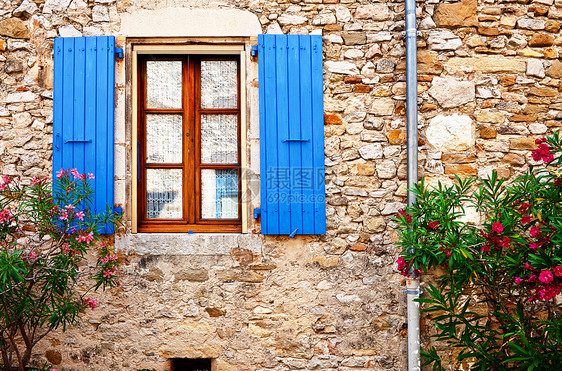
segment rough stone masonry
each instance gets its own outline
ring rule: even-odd
[[[404,3],[398,0],[243,0],[239,1],[171,0],[0,0],[0,170],[1,174],[45,177],[51,173],[53,85],[52,45],[55,37],[119,34],[122,16],[138,11],[174,8],[243,10],[256,16],[264,33],[322,34],[324,38],[325,149],[328,233],[320,237],[260,237],[259,225],[251,224],[248,234],[223,236],[126,235],[120,244],[121,276],[119,286],[100,297],[101,305],[64,334],[56,333],[45,339],[34,355],[38,363],[47,360],[61,370],[166,370],[170,358],[214,358],[218,370],[404,370],[406,366],[406,320],[402,278],[394,271],[396,237],[390,217],[404,206],[406,192]],[[533,161],[529,154],[535,139],[562,126],[562,35],[562,0],[479,0],[447,1],[418,1],[419,135],[419,172],[431,184],[457,175],[484,177],[495,169],[504,177],[524,171]],[[130,162],[116,169],[116,178],[130,192]],[[130,136],[124,136],[119,146],[130,156]],[[131,193],[122,195],[126,207]]]

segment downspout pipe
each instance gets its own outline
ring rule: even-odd
[[[405,13],[406,61],[407,97],[406,103],[407,109],[407,185],[408,189],[407,200],[408,206],[412,206],[416,200],[415,194],[410,191],[418,181],[418,111],[417,88],[417,40],[416,17],[416,0],[405,0]],[[419,279],[415,273],[411,271],[407,279],[406,288],[408,324],[408,371],[420,371],[420,312],[419,303],[414,301],[420,294],[420,284]]]

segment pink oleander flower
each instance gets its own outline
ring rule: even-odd
[[[63,253],[67,254],[71,252],[71,251],[70,247],[68,243],[63,243],[62,248]]]
[[[84,300],[83,298],[83,303],[89,306],[93,311],[98,305],[98,300],[96,299],[89,298],[85,298]]]
[[[116,270],[116,268],[110,268],[112,269],[107,269],[103,271],[103,277],[106,278],[111,278]]]
[[[531,236],[536,237],[540,234],[540,226],[533,226],[530,230],[530,232]]]
[[[13,179],[9,176],[8,175],[4,175],[2,179],[5,184],[9,184],[11,183]]]
[[[88,173],[87,176],[88,179],[95,179],[95,177],[92,173]]]
[[[481,252],[488,252],[490,251],[490,247],[488,243],[487,243],[483,245],[481,249]]]
[[[66,204],[65,208],[70,211],[70,210],[74,210],[75,208],[76,207],[71,204],[67,205]]]
[[[32,185],[35,186],[40,184],[41,183],[41,179],[40,181],[37,177],[33,176],[31,182],[32,180]]]
[[[523,281],[524,280],[520,277],[515,277],[515,280],[516,284],[521,284]]]
[[[535,282],[537,278],[538,277],[534,274],[530,275],[530,276],[528,280],[528,282]]]
[[[66,173],[64,169],[61,169],[56,172],[56,177],[60,179],[61,178],[67,175],[66,174]]]
[[[59,217],[60,220],[68,220],[69,214],[67,210],[61,209],[60,212],[61,215]]]
[[[0,212],[0,223],[3,223],[8,221],[12,218],[12,214],[10,210],[6,208]]]
[[[83,211],[78,211],[80,212],[77,212],[75,216],[76,216],[77,219],[81,221],[84,220],[85,214]]]
[[[527,263],[525,263],[524,268],[527,269],[533,269],[533,267]]]
[[[105,264],[109,262],[113,262],[117,261],[117,256],[113,255],[109,255],[111,256],[104,257],[100,259],[100,262],[103,264]]]
[[[527,224],[531,222],[531,215],[525,215],[520,219],[522,220],[520,220],[522,224]]]
[[[492,224],[492,229],[494,232],[499,233],[503,232],[504,229],[502,223],[496,222]]]
[[[553,267],[552,269],[555,275],[555,276],[560,277],[562,277],[562,266],[555,266],[557,267]]]
[[[76,170],[78,169],[74,168],[70,170],[69,173],[74,176],[75,179],[78,179],[80,175],[80,173]]]
[[[537,243],[530,243],[529,246],[530,249],[532,250],[536,250],[541,246]]]
[[[57,371],[57,369],[55,368],[50,368],[49,371]]]
[[[539,281],[540,281],[547,284],[553,281],[554,279],[552,272],[548,271],[542,271],[539,275]]]
[[[81,242],[85,242],[88,244],[92,242],[93,238],[93,232],[88,232],[90,233],[85,234],[87,233],[79,234],[77,238],[76,236],[76,241]]]

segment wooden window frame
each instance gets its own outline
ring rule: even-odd
[[[138,138],[137,177],[137,217],[137,232],[242,232],[243,209],[242,186],[242,158],[243,154],[242,129],[241,59],[239,55],[193,54],[159,53],[157,54],[139,54],[137,62],[138,71],[136,75],[137,97],[136,125]],[[238,219],[206,219],[202,217],[201,169],[236,169],[238,177]],[[162,169],[182,169],[182,219],[146,219],[146,170],[151,168]],[[146,114],[182,114],[182,139],[183,147],[181,164],[155,164],[146,162]],[[237,116],[237,164],[201,164],[201,116],[205,114],[231,114]],[[237,109],[204,109],[200,108],[201,96],[201,85],[200,66],[202,60],[235,60],[237,64]],[[177,60],[182,62],[182,109],[151,109],[145,107],[146,95],[146,64],[147,60]]]

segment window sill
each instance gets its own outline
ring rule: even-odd
[[[141,255],[230,255],[230,251],[234,248],[241,248],[249,250],[257,254],[261,254],[262,246],[262,239],[258,236],[249,234],[231,233],[195,233],[191,234],[183,233],[138,233],[134,234],[127,234],[115,237],[115,246],[117,251],[125,252],[127,254],[135,253]]]

